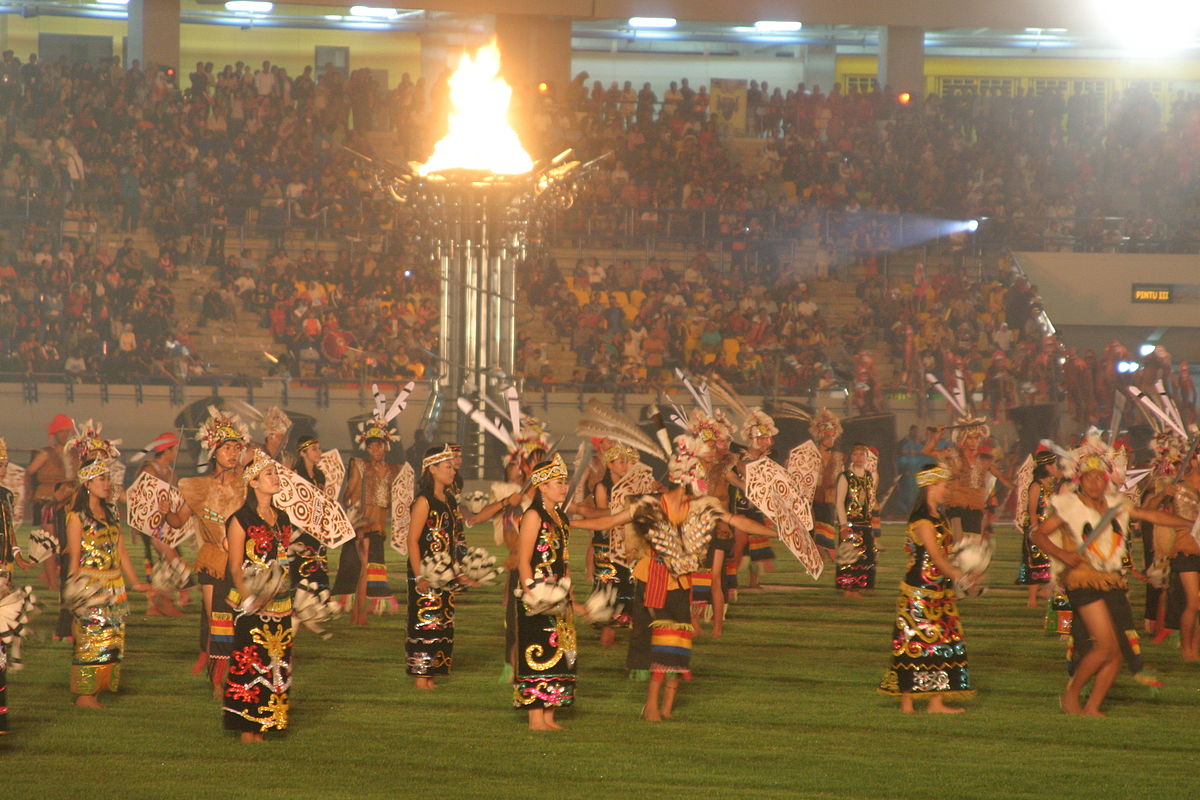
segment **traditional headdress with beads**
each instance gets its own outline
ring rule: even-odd
[[[247,426],[236,413],[219,410],[214,405],[207,406],[208,417],[200,426],[195,439],[211,454],[225,442],[234,441],[243,443],[248,439],[249,433]]]
[[[951,479],[951,473],[949,469],[941,465],[937,465],[917,472],[915,478],[918,487],[925,487],[939,483],[945,482]]]
[[[261,424],[264,435],[285,435],[292,425],[292,421],[284,411],[277,406],[272,406],[263,417]]]
[[[109,472],[112,464],[112,460],[106,457],[100,457],[82,466],[78,472],[78,480],[82,484]]]
[[[755,407],[750,410],[742,425],[742,434],[745,439],[749,440],[753,438],[772,437],[779,435],[779,430],[773,419],[760,408]]]
[[[709,449],[727,450],[732,442],[734,427],[719,407],[711,414],[699,409],[693,410],[689,416],[687,426],[688,434],[698,442],[699,453],[704,456],[709,455]]]
[[[121,440],[109,440],[102,435],[103,424],[88,418],[82,425],[75,428],[75,435],[64,444],[64,454],[70,459],[74,459],[74,463],[81,464],[86,460],[89,454],[97,452],[103,453],[107,458],[116,458],[121,454],[116,446]]]
[[[987,439],[990,435],[990,428],[984,417],[961,416],[957,421],[953,434],[953,440],[956,445],[961,445],[967,437],[974,434],[978,434],[981,439]]]
[[[482,393],[478,399],[501,415],[491,420],[484,406],[476,406],[472,400],[466,397],[458,397],[457,404],[460,412],[471,419],[483,430],[500,442],[506,448],[505,465],[519,464],[523,474],[528,474],[551,448],[547,427],[541,420],[522,412],[519,394],[515,387],[510,386],[503,391],[503,398],[506,408]]]
[[[530,478],[531,486],[536,487],[551,480],[560,479],[567,480],[568,476],[568,471],[567,466],[560,453],[555,453],[551,460],[546,464],[533,470]]]
[[[1117,451],[1105,442],[1098,429],[1091,427],[1086,433],[1080,445],[1071,452],[1072,460],[1065,465],[1064,472],[1069,479],[1077,482],[1085,472],[1098,471],[1105,473],[1111,482],[1119,487],[1124,483],[1126,470],[1126,457],[1124,451]]]
[[[358,424],[358,432],[355,437],[356,444],[360,447],[365,447],[369,441],[375,439],[383,441],[386,447],[390,448],[392,442],[399,442],[401,438],[388,421],[382,417],[373,414],[369,419]]]
[[[707,493],[707,471],[701,460],[701,454],[709,445],[704,444],[691,435],[686,434],[675,437],[673,451],[668,461],[668,479],[673,483],[688,487],[694,495],[701,496]]]
[[[426,470],[435,465],[443,462],[453,460],[458,455],[450,444],[446,444],[442,450],[424,457],[422,461],[422,469]]]
[[[387,448],[391,448],[391,443],[401,441],[401,437],[392,425],[392,421],[402,413],[407,406],[408,399],[415,385],[411,380],[401,390],[389,406],[384,395],[376,384],[372,384],[373,410],[370,418],[358,424],[358,432],[355,436],[355,442],[360,447],[365,448],[367,442],[372,439],[382,440]]]
[[[638,461],[639,457],[636,449],[627,445],[619,444],[615,444],[604,451],[604,459],[606,464],[620,460],[634,462]]]
[[[262,450],[256,450],[252,459],[245,467],[242,474],[243,481],[248,484],[252,480],[258,476],[266,467],[277,463]]]

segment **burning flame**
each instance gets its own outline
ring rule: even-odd
[[[451,169],[484,170],[499,174],[514,175],[529,172],[533,166],[532,159],[522,146],[516,133],[506,119],[513,89],[499,76],[500,52],[494,42],[480,48],[473,57],[466,52],[449,80],[451,110],[447,134],[437,143],[429,160],[418,167],[418,174],[422,176]]]

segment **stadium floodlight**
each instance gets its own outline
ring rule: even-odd
[[[802,23],[798,21],[774,20],[759,20],[754,23],[755,30],[761,33],[792,33],[799,32],[802,28]]]
[[[1195,47],[1200,30],[1200,5],[1193,0],[1142,0],[1134,5],[1123,0],[1093,0],[1094,7],[1102,22],[1123,48],[1134,55],[1160,56]]]
[[[265,0],[229,0],[225,4],[225,9],[234,13],[264,14],[269,13],[273,10],[274,4]]]
[[[676,27],[678,21],[674,18],[664,17],[629,17],[628,22],[629,26],[633,28],[646,29],[672,29]]]
[[[375,19],[394,19],[400,16],[400,11],[394,8],[376,7],[356,5],[350,8],[350,15],[356,17],[365,17]]]

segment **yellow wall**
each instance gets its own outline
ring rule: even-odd
[[[925,59],[926,86],[929,91],[936,91],[938,77],[955,76],[980,77],[1000,77],[1024,79],[1039,78],[1091,78],[1111,80],[1122,84],[1140,80],[1200,81],[1200,61],[1180,59],[1160,60],[1149,59],[1139,60],[1011,57],[1007,58],[942,57],[930,56]],[[847,75],[877,74],[877,59],[873,56],[838,56],[835,75],[840,82]]]
[[[265,59],[285,67],[291,75],[298,75],[306,65],[313,64],[315,46],[349,46],[351,69],[366,67],[388,70],[389,84],[395,85],[403,72],[409,72],[414,78],[420,75],[420,35],[409,33],[306,29],[256,28],[245,30],[231,26],[185,24],[181,28],[181,62],[178,66],[184,75],[199,61],[213,61],[217,69],[240,60],[256,66]],[[37,49],[38,35],[42,33],[112,36],[114,54],[120,54],[127,28],[125,20],[111,20],[42,16],[26,19],[14,14],[6,14],[0,20],[0,49],[12,49],[24,60]]]

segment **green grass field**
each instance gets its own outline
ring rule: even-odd
[[[241,745],[220,729],[219,711],[202,679],[190,676],[197,635],[195,603],[186,619],[146,618],[140,596],[129,619],[122,693],[107,696],[108,711],[75,709],[68,691],[69,645],[50,641],[51,613],[38,618],[38,638],[27,643],[25,670],[9,674],[10,735],[0,738],[6,796],[17,798],[242,798],[436,797],[457,798],[947,798],[1167,798],[1195,796],[1200,782],[1185,762],[1198,744],[1191,717],[1200,707],[1200,668],[1181,664],[1173,644],[1144,644],[1148,664],[1167,684],[1156,698],[1123,672],[1107,703],[1108,720],[1064,717],[1056,701],[1064,680],[1062,643],[1042,633],[1043,613],[1025,609],[1025,588],[1012,586],[1019,546],[1012,528],[1002,528],[988,596],[961,604],[977,698],[957,717],[899,714],[896,701],[874,692],[887,660],[894,592],[904,562],[899,526],[887,527],[875,596],[857,601],[838,598],[829,572],[814,587],[790,557],[780,560],[765,593],[745,593],[731,609],[724,639],[698,639],[692,659],[696,680],[682,688],[674,720],[655,725],[638,720],[645,685],[624,677],[624,635],[616,648],[601,648],[591,628],[581,628],[577,706],[559,717],[569,730],[556,734],[528,732],[524,715],[511,709],[511,689],[500,684],[502,620],[496,586],[460,598],[454,674],[433,693],[416,692],[404,672],[404,617],[373,618],[370,629],[350,629],[344,618],[333,623],[331,641],[302,634],[295,648],[291,730],[261,746]],[[581,573],[585,535],[577,533],[572,553]],[[490,546],[490,530],[475,529],[471,542]],[[401,583],[393,559],[392,586]]]

